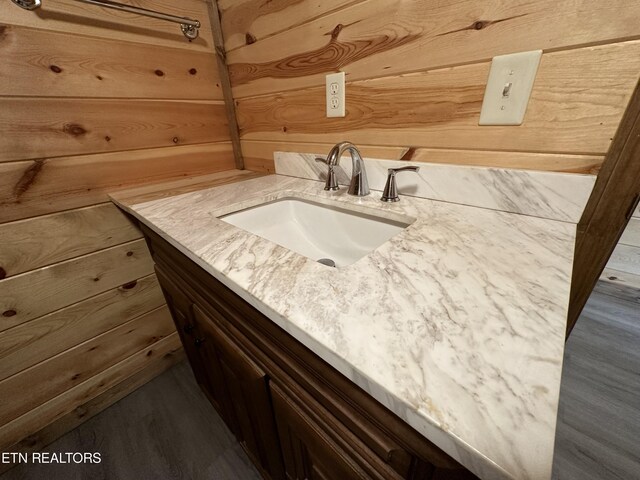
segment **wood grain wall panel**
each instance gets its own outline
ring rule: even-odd
[[[230,52],[228,60],[235,98],[324,84],[324,76],[333,71],[345,71],[350,81],[379,77],[489,60],[493,56],[522,51],[541,49],[548,51],[571,48],[579,45],[606,43],[639,36],[640,4],[633,0],[613,0],[609,2],[594,2],[590,0],[559,2],[554,0],[497,2],[470,0],[441,2],[369,0]],[[309,0],[304,4],[309,5],[316,2]],[[287,2],[272,2],[281,5]]]
[[[606,152],[637,81],[640,64],[640,41],[629,42],[551,53],[543,56],[524,123],[521,127],[499,126],[477,126],[490,64],[484,63],[403,76],[347,83],[347,114],[345,118],[325,118],[324,86],[236,100],[241,137],[246,140],[270,140],[332,143],[345,138],[360,144],[403,145],[445,148],[590,154],[602,155]]]
[[[208,20],[206,0],[134,0],[136,6],[182,16],[198,19],[202,25],[198,39],[190,42],[180,31],[179,25],[156,19],[144,17],[130,13],[101,8],[71,0],[42,1],[42,7],[36,11],[26,11],[8,2],[0,2],[0,23],[17,25],[72,34],[75,41],[80,41],[87,36],[100,37],[113,40],[143,43],[160,46],[167,46],[184,49],[187,55],[191,52],[213,52],[211,31]]]
[[[42,363],[27,369],[0,382],[0,396],[3,400],[3,407],[0,413],[0,424],[4,425],[89,378],[96,375],[101,371],[123,360],[135,352],[149,347],[154,343],[175,332],[174,323],[166,316],[167,307],[163,306],[104,333],[46,360]],[[25,398],[22,392],[29,389],[29,396]]]
[[[234,165],[231,143],[217,143],[166,148],[148,149],[92,155],[65,157],[27,161],[0,163],[0,222],[6,222],[36,215],[41,215],[61,210],[76,208],[108,201],[108,192],[136,185],[161,182],[177,178],[200,175],[232,169]]]
[[[0,331],[5,330],[56,310],[153,273],[153,263],[144,240],[140,239],[35,270],[0,281],[1,294],[0,299]]]
[[[424,162],[526,169],[588,174],[596,174],[603,160],[603,156],[548,154],[542,153],[436,149],[408,147],[387,147],[367,145],[358,145],[363,155],[370,158],[401,160]],[[242,147],[246,168],[251,170],[270,173],[275,173],[273,154],[277,151],[322,154],[327,155],[333,144],[326,143],[299,143],[282,141],[278,142],[257,141],[243,140]]]
[[[174,365],[184,359],[184,353],[179,347],[175,350],[165,353],[159,357],[153,357],[151,363],[144,368],[95,397],[81,403],[74,409],[65,414],[56,420],[20,441],[6,448],[6,451],[27,453],[41,450],[58,438],[74,429],[94,416],[142,386]],[[154,346],[153,353],[158,353],[157,347],[165,343],[167,339],[175,340],[173,335],[159,342]],[[0,474],[11,468],[12,464],[2,464],[0,468]]]
[[[9,446],[13,445],[39,430],[44,426],[68,415],[80,406],[101,395],[115,387],[120,383],[146,369],[151,368],[159,362],[173,362],[176,355],[182,351],[179,336],[176,332],[131,355],[122,361],[103,370],[98,374],[67,390],[56,397],[40,405],[14,420],[0,427],[0,451],[6,451]],[[165,311],[166,319],[170,321],[168,311]]]
[[[163,305],[164,299],[156,278],[153,274],[113,289],[4,331],[0,332],[0,380],[6,378],[105,332],[132,319]]]
[[[224,43],[224,38],[221,25],[221,19],[217,4],[217,0],[208,0],[209,21],[212,28],[214,44],[218,69],[224,100],[227,117],[228,128],[235,158],[235,165],[237,169],[244,169],[243,157],[242,155],[234,99],[231,90],[231,83],[226,59],[227,59]]]
[[[213,103],[180,101],[38,98],[2,97],[0,101],[0,131],[5,132],[0,138],[0,162],[24,159],[41,159],[67,155],[74,155],[157,147],[229,141],[229,135],[224,104],[220,102]]]
[[[225,47],[227,52],[245,45],[249,45],[277,33],[287,31],[302,24],[310,22],[322,16],[344,7],[358,3],[365,0],[325,0],[321,1],[291,0],[266,1],[262,0],[218,0],[218,6],[222,20],[222,27],[225,34]]]
[[[260,177],[262,173],[245,170],[227,170],[222,172],[207,175],[203,175],[164,182],[161,184],[148,184],[114,192],[111,196],[114,201],[120,204],[131,205],[160,199],[215,187],[228,184]]]
[[[98,250],[141,238],[139,230],[111,202],[98,205],[37,217],[15,222],[0,224],[0,279],[2,279]]]
[[[208,53],[192,53],[187,55],[183,49],[158,47],[147,44],[132,43],[89,37],[70,43],[69,34],[0,24],[3,33],[0,42],[0,95],[39,96],[72,97],[109,97],[223,100],[215,57]],[[46,92],[42,91],[46,84]]]
[[[10,405],[0,400],[0,447],[36,445],[29,436],[44,431],[37,441],[54,440],[56,433],[83,420],[82,406],[98,411],[155,374],[178,356],[179,342],[175,334],[156,342],[158,324],[171,325],[166,308],[147,314],[165,304],[152,272],[152,262],[139,231],[108,200],[108,192],[232,170],[235,164],[207,0],[131,0],[140,7],[197,19],[202,23],[199,38],[191,42],[182,35],[178,24],[88,5],[74,0],[49,0],[37,11],[25,11],[9,2],[0,2],[0,376],[5,383],[29,373],[34,390],[16,387]],[[51,366],[83,342],[95,342],[105,338],[88,363],[74,361],[86,370],[74,373],[73,361],[58,363],[53,389]],[[105,336],[108,329],[116,329],[136,316],[140,342]],[[21,403],[20,412],[10,410]]]

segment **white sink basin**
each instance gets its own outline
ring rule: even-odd
[[[321,204],[299,198],[284,198],[272,202],[263,204],[219,217],[221,220],[266,239],[306,257],[317,261],[324,259],[321,263],[330,264],[334,263],[337,267],[345,266],[355,262],[369,253],[409,226],[410,222],[399,222],[330,205]]]

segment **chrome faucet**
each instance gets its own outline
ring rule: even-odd
[[[338,184],[335,175],[334,168],[339,165],[340,160],[344,152],[348,150],[352,159],[352,176],[348,191],[349,195],[360,196],[368,196],[370,192],[364,162],[359,151],[355,145],[349,142],[342,142],[335,145],[330,151],[326,160],[321,158],[316,158],[317,161],[322,161],[327,164],[329,168],[326,182],[324,190],[338,190]]]
[[[405,166],[407,167],[395,168],[388,168],[388,176],[381,199],[381,201],[386,202],[397,202],[400,200],[397,187],[396,180],[396,174],[400,172],[407,171],[418,172],[420,167],[414,166]]]

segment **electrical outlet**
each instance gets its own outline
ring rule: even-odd
[[[542,54],[542,50],[540,50],[493,57],[480,117],[479,125],[519,125],[523,123],[525,114]]]
[[[339,72],[341,73],[331,74],[326,76],[326,117],[345,117],[345,72]]]

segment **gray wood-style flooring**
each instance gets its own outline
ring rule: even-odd
[[[198,387],[187,362],[182,362],[129,395],[48,446],[45,450],[51,452],[101,452],[101,464],[62,465],[26,464],[18,465],[1,476],[0,480],[174,480],[257,480],[261,478],[237,442]]]
[[[0,480],[59,480],[92,479],[127,480],[131,479],[258,480],[259,476],[197,386],[187,363],[178,365],[50,445],[46,450],[52,452],[97,451],[102,453],[102,464],[80,466],[20,465],[1,476]],[[640,480],[640,294],[619,299],[601,290],[593,294],[567,345],[559,411],[554,468],[554,480]]]
[[[618,297],[610,295],[611,291],[604,285],[592,294],[586,307],[568,341],[565,355],[555,449],[554,480],[640,480],[640,292],[625,292]]]

